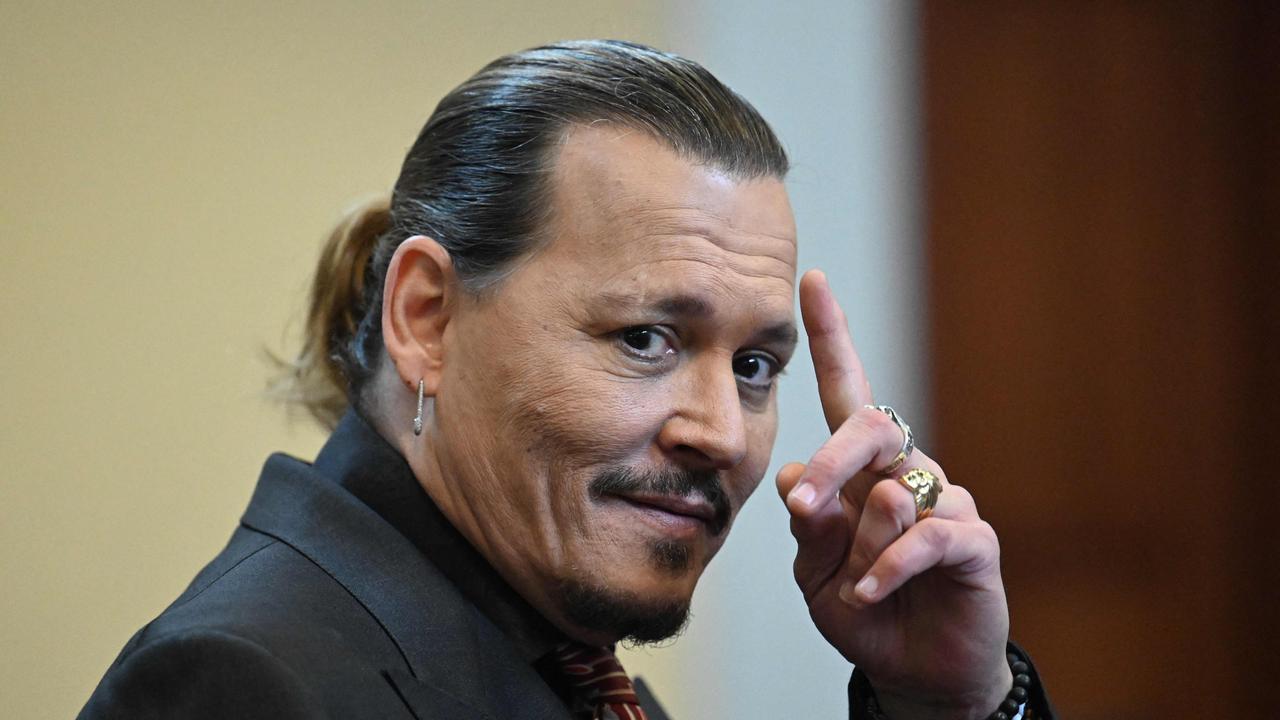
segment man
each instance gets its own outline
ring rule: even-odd
[[[787,158],[767,125],[748,104],[690,61],[625,43],[591,41],[538,48],[497,60],[443,99],[407,157],[389,207],[372,207],[336,231],[320,262],[298,378],[314,392],[318,417],[342,417],[313,466],[278,455],[269,460],[246,514],[228,546],[169,609],[131,639],[83,711],[83,717],[664,717],[652,697],[632,687],[610,651],[617,640],[657,641],[680,631],[698,578],[767,468],[776,428],[775,378],[795,349],[796,231],[783,183]],[[777,477],[798,544],[796,575],[819,631],[859,669],[850,688],[853,714],[899,718],[1042,717],[1047,707],[1024,660],[1006,654],[1008,622],[994,533],[977,515],[972,499],[912,444],[908,427],[889,409],[876,407],[839,310],[820,272],[800,282],[801,307],[831,438],[806,465],[790,464]]]

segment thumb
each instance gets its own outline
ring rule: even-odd
[[[777,491],[782,499],[786,502],[791,491],[802,475],[806,467],[805,463],[793,462],[785,465],[780,469],[777,475],[776,482]]]

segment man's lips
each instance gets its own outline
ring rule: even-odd
[[[617,496],[623,500],[633,504],[658,510],[673,515],[683,516],[701,521],[709,526],[714,524],[716,513],[711,503],[699,496],[690,496],[684,497],[667,495],[647,494],[628,494]]]
[[[717,472],[707,469],[694,470],[676,467],[647,469],[618,466],[603,469],[588,485],[590,498],[627,510],[630,515],[661,531],[690,537],[704,533],[717,537],[727,531],[732,517],[732,507]]]

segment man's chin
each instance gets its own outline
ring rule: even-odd
[[[561,600],[566,617],[581,633],[600,642],[626,641],[638,644],[654,644],[677,636],[684,630],[689,618],[690,600],[688,594],[678,592],[652,598],[643,596],[631,591],[569,579],[561,583]]]

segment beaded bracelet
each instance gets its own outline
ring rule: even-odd
[[[1020,720],[1034,720],[1031,709],[1023,706],[1028,700],[1033,682],[1029,665],[1024,659],[1014,652],[1008,652],[1006,657],[1013,675],[1013,687],[997,709],[985,720],[1010,720],[1018,716],[1019,708],[1024,709]],[[853,680],[862,688],[860,692],[866,703],[866,716],[871,720],[886,720],[873,689],[863,674],[855,673]]]
[[[1006,655],[1013,676],[1013,686],[1010,691],[997,710],[988,716],[988,720],[1009,720],[1017,715],[1018,711],[1027,701],[1032,683],[1032,679],[1029,673],[1029,665],[1015,653],[1011,652]],[[1023,720],[1030,720],[1029,714],[1024,714]]]

